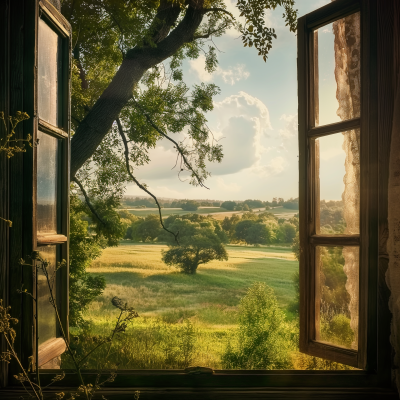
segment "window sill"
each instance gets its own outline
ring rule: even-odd
[[[398,400],[398,394],[394,391],[376,389],[378,390],[335,388],[320,389],[300,388],[280,388],[268,389],[258,388],[240,389],[234,388],[228,389],[212,388],[214,389],[191,388],[182,389],[172,388],[148,388],[132,387],[128,389],[104,389],[98,392],[98,396],[104,395],[107,399],[124,400],[132,400],[136,390],[140,391],[140,398],[144,398],[147,400],[154,400],[159,399],[166,400],[170,399],[177,400],[212,400],[221,399],[240,400],[244,399],[249,400],[258,400],[262,399],[275,400],[287,400],[291,399],[306,400],[318,400],[322,399],[335,400]],[[22,390],[9,388],[5,390],[0,390],[0,397],[8,399],[17,399],[22,395],[27,394]],[[53,394],[63,391],[64,393],[71,389],[67,387],[62,387],[44,391],[46,393]]]

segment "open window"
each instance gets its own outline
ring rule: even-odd
[[[36,174],[36,197],[35,210],[36,220],[33,237],[36,237],[36,249],[42,257],[50,262],[50,276],[54,275],[52,286],[63,321],[64,329],[68,330],[68,272],[66,268],[62,268],[56,272],[57,263],[68,259],[68,249],[69,167],[69,114],[70,34],[55,16],[61,17],[50,4],[40,2],[38,18],[36,95],[38,112],[36,138],[37,143],[34,166]],[[38,305],[34,344],[38,343],[38,366],[55,368],[57,363],[50,363],[65,350],[65,343],[59,332],[60,329],[54,309],[49,302],[49,291],[46,277],[38,272],[35,284]]]
[[[368,217],[368,206],[375,189],[368,180],[369,171],[372,166],[368,164],[368,116],[364,110],[368,103],[368,89],[364,87],[367,73],[362,56],[366,48],[363,33],[363,25],[367,24],[366,7],[362,8],[362,1],[340,2],[332,14],[317,12],[309,14],[307,20],[299,20],[299,77],[300,221],[300,245],[301,307],[300,350],[305,353],[364,369],[366,365],[367,322],[368,269],[372,267],[371,260],[368,256],[368,236],[370,228]],[[332,218],[332,208],[327,209],[327,203],[333,204],[337,215]]]

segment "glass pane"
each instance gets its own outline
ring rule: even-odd
[[[41,233],[56,234],[57,230],[57,184],[58,162],[58,150],[59,140],[51,136],[38,131],[39,144],[37,148],[37,231]]]
[[[360,12],[351,15],[324,26],[314,32],[314,53],[315,117],[315,126],[319,126],[350,119],[360,117]]]
[[[359,234],[360,186],[360,129],[330,135],[316,139],[315,144],[316,169],[317,183],[316,188],[317,216],[316,227],[317,233],[328,234]]]
[[[316,324],[316,330],[317,340],[357,350],[358,346],[359,292],[359,247],[332,247],[318,246],[316,250]]]
[[[38,108],[40,118],[56,126],[60,125],[59,120],[59,82],[61,75],[61,47],[62,43],[61,39],[43,20],[39,19],[38,57]]]
[[[49,300],[50,294],[46,278],[42,271],[38,271],[38,291],[37,295],[38,307],[38,341],[40,345],[50,339],[55,339],[57,331],[56,316],[55,311]],[[41,257],[50,262],[48,269],[49,276],[52,286],[53,296],[56,297],[55,269],[56,267],[56,246],[44,246],[38,248]]]

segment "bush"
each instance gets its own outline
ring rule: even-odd
[[[232,339],[228,344],[222,359],[223,368],[228,369],[264,369],[268,370],[279,369],[288,369],[292,368],[291,354],[295,348],[290,324],[285,319],[284,314],[280,308],[273,290],[264,283],[255,283],[249,288],[245,297],[240,301],[239,312],[239,327]]]

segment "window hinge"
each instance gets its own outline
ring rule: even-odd
[[[193,374],[191,375],[198,374],[212,374],[214,373],[213,369],[205,367],[195,366],[196,367],[191,367],[185,368],[184,372],[187,374]]]

